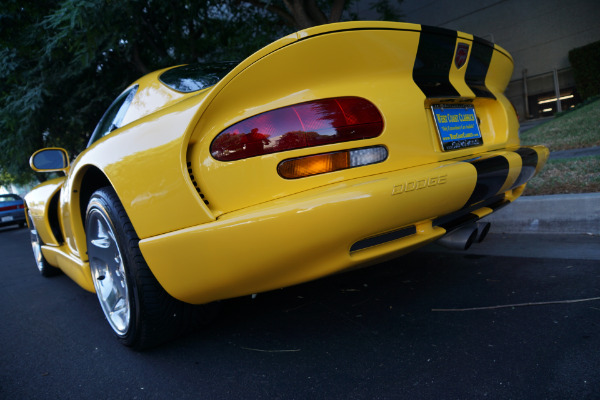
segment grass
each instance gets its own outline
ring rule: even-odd
[[[530,145],[541,144],[546,146],[552,151],[583,148],[596,146],[600,146],[600,99],[560,116],[526,131],[521,134],[521,141],[523,145]]]
[[[541,144],[547,146],[551,152],[556,151],[600,146],[600,100],[596,100],[526,131],[521,134],[521,144],[526,145]],[[524,195],[538,195],[600,192],[600,156],[589,156],[576,158],[550,159],[540,173],[530,181]]]
[[[542,195],[555,194],[600,192],[600,156],[592,156],[588,157],[570,158],[563,159],[549,160],[540,173],[530,181],[525,191],[524,195]]]

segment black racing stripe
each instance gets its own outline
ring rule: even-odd
[[[503,208],[511,203],[511,201],[505,199],[505,195],[503,193],[502,195],[502,199],[494,203],[495,204],[487,205],[486,207],[490,208],[495,212]]]
[[[448,215],[445,219],[439,218],[433,221],[433,226],[438,226],[444,228],[448,232],[452,231],[468,224],[472,224],[479,220],[479,218],[476,214],[466,213],[462,213],[459,215],[454,214]]]
[[[483,207],[490,208],[495,211],[510,203],[510,201],[506,200],[504,192],[502,194],[491,197],[476,205],[463,208],[455,212],[439,217],[432,221],[432,225],[442,227],[447,231],[451,231],[464,225],[472,223],[477,221],[480,218],[475,214],[473,212]]]
[[[459,93],[450,82],[449,75],[453,59],[457,36],[457,32],[450,30],[436,27],[422,26],[415,63],[413,69],[413,80],[428,98],[459,97]]]
[[[466,204],[468,206],[489,198],[497,194],[504,184],[508,176],[509,168],[509,162],[504,156],[496,156],[490,158],[470,160],[469,162],[477,169],[477,182],[472,194]]]
[[[535,173],[538,162],[538,155],[536,151],[531,148],[523,147],[515,151],[515,152],[521,156],[522,162],[522,167],[519,176],[515,182],[510,189],[517,187],[525,183],[532,178]]]
[[[471,53],[464,80],[477,97],[484,97],[496,99],[495,97],[485,85],[485,80],[489,67],[494,49],[491,43],[478,37],[474,37]]]

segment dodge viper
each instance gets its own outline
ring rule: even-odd
[[[548,150],[542,146],[520,147],[516,112],[503,93],[513,72],[513,59],[502,47],[463,32],[406,23],[350,22],[315,27],[289,35],[267,46],[240,63],[191,64],[164,69],[142,77],[118,96],[98,123],[85,150],[72,161],[64,149],[46,148],[32,154],[30,165],[37,172],[64,172],[64,176],[43,182],[26,196],[26,212],[36,264],[43,276],[61,270],[87,291],[96,293],[110,327],[123,344],[136,348],[150,347],[178,335],[197,308],[216,301],[285,287],[402,255],[437,239],[464,248],[483,237],[489,226],[480,219],[515,200],[548,159]]]

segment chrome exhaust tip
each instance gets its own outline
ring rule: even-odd
[[[476,243],[480,243],[484,240],[488,233],[490,229],[491,225],[491,223],[487,222],[477,222],[477,228],[478,234],[477,232]]]
[[[478,230],[477,225],[474,224],[462,227],[450,232],[436,242],[441,245],[450,249],[459,250],[466,250],[477,240],[478,236]]]

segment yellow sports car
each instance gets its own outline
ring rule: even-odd
[[[484,235],[488,225],[476,221],[520,197],[527,182],[546,162],[549,151],[543,146],[520,147],[516,112],[503,94],[514,68],[511,56],[502,47],[462,32],[405,23],[351,22],[315,27],[283,37],[238,64],[186,65],[150,73],[130,86],[113,103],[98,124],[86,148],[71,164],[65,150],[54,148],[37,151],[29,161],[35,171],[63,171],[66,176],[44,182],[26,195],[26,208],[36,263],[43,276],[61,270],[86,290],[96,292],[109,324],[123,344],[141,349],[171,338],[185,327],[192,306],[284,287],[399,256],[438,239],[463,248]]]

